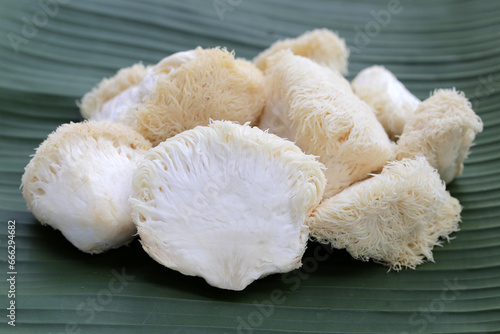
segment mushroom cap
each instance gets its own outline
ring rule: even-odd
[[[413,116],[407,123],[397,145],[396,154],[396,159],[411,158],[421,154],[426,157],[432,167],[437,169],[441,177],[448,184],[463,171],[463,163],[467,156],[471,145],[477,133],[483,131],[483,124],[479,116],[472,110],[470,101],[465,97],[464,93],[451,89],[440,89],[433,92],[430,97],[422,102],[415,111]]]
[[[159,77],[153,90],[135,108],[132,125],[136,129],[155,145],[183,131],[191,129],[199,125],[208,125],[211,119],[216,120],[228,120],[243,123],[247,122],[256,123],[263,110],[265,99],[262,73],[251,63],[242,59],[234,59],[234,53],[219,48],[209,49],[197,48],[195,59],[186,63],[167,76]]]
[[[398,271],[404,267],[414,268],[426,259],[433,261],[432,249],[436,245],[441,245],[440,237],[448,239],[449,234],[458,230],[461,208],[459,202],[448,193],[436,170],[431,167],[423,156],[415,159],[406,159],[391,162],[385,166],[381,174],[355,184],[325,201],[317,208],[308,221],[312,237],[320,242],[329,243],[334,247],[340,249],[345,248],[354,258],[366,261],[370,259],[387,265]]]
[[[300,267],[309,232],[305,220],[321,199],[325,182],[322,166],[313,156],[307,155],[290,142],[247,125],[240,125],[229,122],[216,121],[206,127],[200,126],[177,135],[169,139],[150,150],[135,172],[133,184],[137,194],[130,200],[133,210],[133,216],[144,249],[155,260],[165,266],[187,275],[203,277],[211,286],[232,290],[242,290],[253,281],[269,274],[285,272]]]
[[[284,50],[268,59],[268,67],[265,73],[265,83],[267,99],[265,109],[259,125],[260,128],[295,142],[304,152],[318,156],[327,169],[325,173],[328,180],[324,196],[330,197],[355,182],[368,177],[368,173],[380,170],[386,162],[393,159],[395,146],[389,139],[381,124],[377,120],[373,110],[353,93],[348,82],[340,74],[303,57],[294,55],[290,50]]]
[[[139,64],[129,69],[122,69],[114,78],[106,79],[83,98],[81,106],[82,114],[88,118],[121,123],[132,127],[155,145],[176,134],[200,125],[208,125],[210,119],[236,121],[242,123],[249,121],[255,123],[262,113],[265,101],[262,73],[252,63],[242,59],[235,59],[234,53],[221,48],[203,49],[199,47],[194,50],[176,53],[160,61],[157,65],[146,68]],[[133,75],[133,80],[129,78]]]
[[[295,38],[279,40],[274,43],[267,49],[260,53],[253,61],[259,69],[263,71],[268,67],[268,59],[280,51],[289,49],[294,54],[308,58],[335,71],[345,74],[347,73],[349,51],[346,46],[345,40],[339,37],[336,33],[326,29],[317,29],[308,31]]]
[[[41,223],[49,225],[58,230],[74,245],[82,251],[90,253],[99,253],[112,248],[116,248],[131,241],[136,230],[131,217],[131,208],[127,199],[133,194],[132,177],[137,164],[152,145],[139,134],[127,126],[113,123],[88,121],[90,122],[63,124],[54,132],[37,148],[36,153],[26,167],[22,179],[23,195],[30,210]]]
[[[413,115],[420,102],[391,72],[382,66],[372,66],[361,71],[354,79],[351,84],[354,93],[374,109],[378,120],[381,123],[391,139],[397,139],[401,134],[406,123]]]

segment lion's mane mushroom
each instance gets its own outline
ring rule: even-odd
[[[448,184],[463,171],[463,163],[467,156],[471,145],[477,133],[483,131],[483,124],[480,118],[471,108],[471,104],[464,94],[454,89],[438,89],[430,97],[422,102],[415,111],[413,116],[407,123],[397,145],[396,154],[396,159],[411,158],[420,155],[425,156],[432,167],[437,169],[441,177]]]
[[[340,74],[303,57],[294,55],[288,50],[277,53],[268,60],[268,67],[265,73],[265,83],[267,98],[265,109],[258,127],[295,142],[305,153],[316,155],[326,168],[327,185],[324,197],[330,197],[355,182],[368,177],[368,173],[381,169],[386,162],[393,159],[395,145],[390,140],[370,107],[353,93],[348,82]]]
[[[387,265],[396,270],[400,270],[404,267],[414,268],[426,259],[433,261],[432,248],[441,244],[440,238],[448,238],[449,234],[458,230],[461,208],[459,202],[448,193],[436,170],[431,167],[424,157],[417,158],[391,162],[385,166],[381,174],[355,184],[325,201],[317,208],[308,221],[312,237],[320,242],[329,243],[334,247],[340,249],[345,248],[354,258],[366,261],[370,259]]]
[[[381,66],[372,66],[361,71],[351,83],[354,93],[374,109],[376,114],[377,118],[383,126],[391,139],[396,140],[401,134],[406,123],[413,115],[420,102],[390,71]]]
[[[327,29],[316,29],[307,32],[295,38],[279,40],[274,43],[267,49],[260,53],[254,60],[257,67],[263,71],[268,67],[268,59],[277,53],[283,50],[289,50],[294,54],[308,58],[335,71],[345,74],[347,73],[349,51],[346,46],[344,39],[340,38],[337,34]]]
[[[255,123],[261,115],[265,101],[262,73],[252,63],[242,59],[235,59],[234,54],[224,49],[199,49],[174,54],[151,67],[146,68],[136,65],[131,69],[119,71],[116,77],[104,81],[82,98],[81,111],[84,117],[97,120],[105,120],[122,123],[131,126],[155,145],[176,134],[200,125],[208,125],[210,120],[229,120],[244,123],[248,121]],[[122,88],[121,94],[116,92]]]
[[[22,179],[23,195],[30,210],[41,223],[49,225],[58,230],[75,246],[84,252],[99,253],[126,244],[131,241],[136,230],[131,218],[131,208],[127,200],[133,193],[132,176],[137,164],[152,145],[135,131],[124,125],[105,122],[90,122],[63,124],[42,143],[25,169]]]
[[[301,258],[304,252],[309,232],[305,220],[321,199],[325,182],[322,166],[313,156],[307,155],[291,142],[249,126],[217,121],[206,127],[200,126],[177,135],[151,149],[136,171],[133,184],[137,194],[130,200],[133,210],[133,216],[144,249],[152,258],[167,267],[187,275],[203,277],[210,285],[224,289],[241,290],[255,280],[273,273],[287,272],[301,266]]]

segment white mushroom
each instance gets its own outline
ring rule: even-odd
[[[441,89],[435,91],[431,96],[419,105],[410,121],[408,121],[400,138],[396,149],[397,159],[412,158],[418,155],[422,155],[426,157],[432,167],[437,169],[442,179],[448,184],[463,171],[463,163],[466,158],[475,135],[483,130],[483,125],[481,120],[471,108],[471,104],[464,94],[453,89]]]
[[[414,268],[426,259],[433,261],[432,249],[436,245],[441,245],[440,238],[448,239],[449,234],[458,230],[461,208],[459,202],[448,193],[438,174],[429,164],[424,157],[418,157],[414,160],[408,159],[391,162],[385,166],[381,174],[355,184],[322,203],[309,219],[308,223],[313,238],[339,249],[345,248],[354,258],[366,261],[370,259],[387,265],[396,270],[400,270],[404,267]]]
[[[122,118],[122,113],[126,113],[126,108],[118,110],[114,112],[108,107],[112,104],[116,105],[120,104],[126,107],[126,101],[131,100],[135,101],[140,99],[140,93],[139,86],[145,76],[153,71],[153,67],[149,66],[145,67],[143,64],[139,63],[129,67],[120,69],[114,77],[103,79],[100,83],[89,92],[83,96],[80,105],[80,112],[84,118],[100,121],[107,120],[107,121],[116,122]],[[103,111],[104,104],[108,104],[107,110]],[[122,104],[117,102],[123,100]],[[134,104],[135,102],[129,103]]]
[[[133,193],[132,176],[137,164],[151,146],[142,136],[130,128],[120,124],[92,122],[63,124],[42,143],[25,169],[22,179],[23,195],[30,210],[41,223],[49,225],[58,230],[74,245],[82,251],[90,253],[98,253],[130,243],[136,230],[131,218],[131,208],[127,200]]]
[[[201,276],[211,285],[225,289],[242,290],[253,281],[270,274],[286,272],[300,267],[309,232],[305,220],[321,199],[325,182],[322,166],[313,156],[306,155],[291,142],[249,126],[217,121],[206,127],[200,126],[177,135],[151,149],[136,171],[133,184],[137,195],[130,200],[133,210],[133,216],[144,249],[156,261],[186,275]]]
[[[346,46],[345,40],[341,38],[335,33],[327,29],[317,29],[308,31],[295,38],[279,40],[274,43],[267,49],[260,53],[254,60],[257,67],[263,71],[268,67],[268,59],[277,53],[283,50],[289,50],[294,54],[308,58],[335,71],[345,74],[347,73],[349,51]]]
[[[382,126],[377,120],[371,108],[353,93],[348,82],[340,74],[303,57],[294,55],[287,49],[278,53],[268,59],[268,67],[265,72],[265,83],[267,99],[265,108],[259,127],[295,142],[305,153],[316,155],[326,167],[327,186],[325,192],[325,198],[330,197],[355,182],[368,177],[368,173],[380,170],[386,162],[394,158],[394,144],[389,139]]]
[[[133,84],[120,82],[126,77],[120,71],[115,78],[106,79],[82,99],[81,107],[82,115],[91,119],[118,122],[131,126],[155,145],[176,134],[200,125],[208,125],[211,119],[236,121],[242,123],[249,121],[255,123],[261,114],[265,103],[262,73],[251,63],[242,59],[235,59],[233,53],[221,48],[207,49],[198,48],[190,51],[177,53],[159,62],[156,66],[141,70],[142,80]],[[110,84],[123,88],[121,94],[115,94],[117,89]],[[113,94],[107,92],[112,90]]]
[[[401,134],[406,123],[413,115],[420,102],[390,71],[381,66],[372,66],[361,71],[354,79],[351,84],[354,93],[374,109],[377,118],[383,126],[391,139],[396,140]]]

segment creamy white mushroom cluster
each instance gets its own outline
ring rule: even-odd
[[[62,125],[42,143],[26,167],[22,180],[23,194],[30,210],[39,221],[61,231],[70,242],[82,251],[95,254],[127,244],[138,234],[144,250],[160,264],[187,275],[203,277],[210,285],[224,289],[242,290],[257,279],[275,273],[283,273],[299,268],[309,238],[347,251],[356,259],[381,263],[395,270],[414,268],[425,261],[433,261],[432,249],[459,229],[461,205],[446,189],[446,185],[462,172],[469,149],[483,125],[463,93],[453,89],[438,89],[421,102],[384,66],[373,66],[362,70],[350,84],[342,75],[347,74],[349,52],[342,38],[327,29],[316,29],[295,38],[278,41],[251,61],[238,58],[224,48],[198,48],[173,54],[154,65],[137,64],[120,70],[112,78],[104,79],[82,98],[80,111],[87,121]]]

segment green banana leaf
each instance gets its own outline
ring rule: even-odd
[[[350,1],[250,0],[0,0],[0,253],[2,278],[0,296],[0,333],[391,333],[500,333],[500,3],[496,0],[471,1],[363,0]],[[273,275],[255,282],[242,292],[226,291],[210,287],[200,278],[183,276],[158,264],[145,253],[136,239],[131,245],[99,255],[87,255],[74,248],[58,231],[40,225],[27,209],[19,188],[23,168],[41,141],[61,123],[81,120],[76,102],[102,78],[136,62],[153,63],[171,53],[196,47],[225,46],[236,51],[237,56],[251,58],[279,38],[295,36],[315,27],[326,27],[336,31],[345,39],[351,49],[349,80],[364,67],[379,63],[394,72],[417,97],[425,99],[433,89],[454,87],[465,92],[485,124],[485,130],[477,138],[462,174],[448,188],[464,207],[461,229],[451,242],[435,249],[435,263],[429,262],[415,269],[395,272],[375,263],[355,261],[344,251],[334,251],[315,243],[309,243],[302,268],[286,275]],[[15,268],[8,270],[8,221],[15,221]],[[9,303],[15,299],[15,327],[8,325]],[[6,280],[15,275],[15,298],[8,297],[12,281]]]

